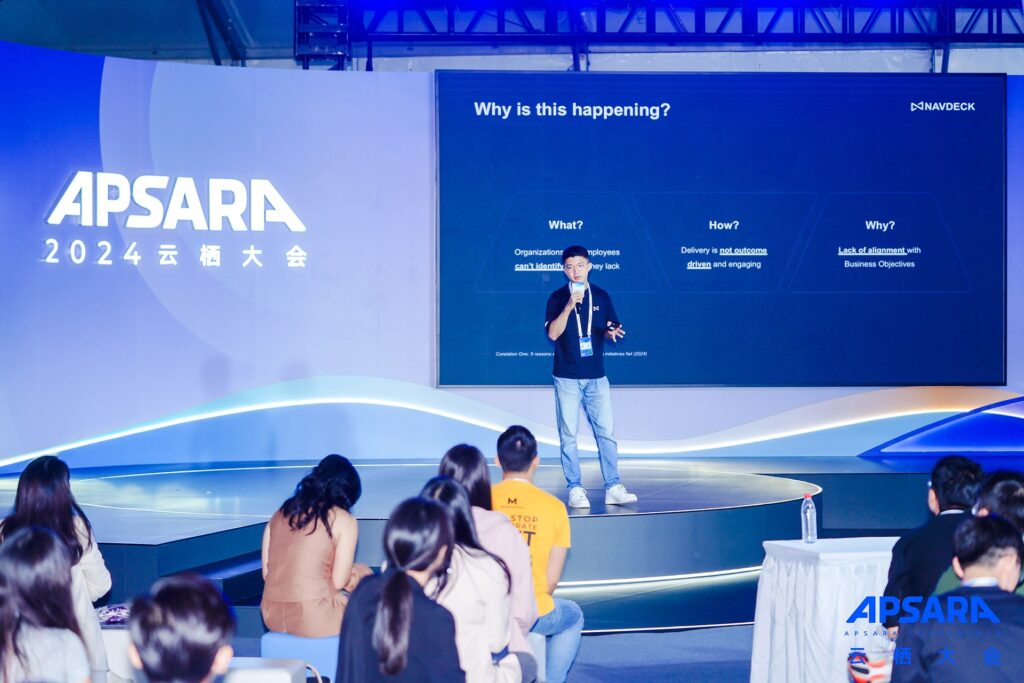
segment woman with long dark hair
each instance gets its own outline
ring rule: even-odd
[[[91,666],[82,641],[78,621],[72,608],[71,585],[72,552],[52,530],[41,527],[29,526],[7,534],[0,546],[0,682],[17,683],[21,681],[43,681],[63,683],[88,683],[91,678]]]
[[[414,497],[403,502],[392,512],[384,531],[384,548],[388,567],[383,575],[370,577],[362,581],[352,596],[341,631],[337,683],[372,683],[376,681],[457,683],[465,680],[455,643],[455,625],[451,614],[427,596],[423,588],[431,582],[443,592],[455,540],[450,516],[438,502]]]
[[[326,637],[338,634],[349,595],[362,577],[370,573],[368,566],[354,564],[358,530],[357,519],[349,512],[361,496],[361,479],[349,460],[335,453],[325,457],[297,486],[294,493],[270,519],[264,531],[262,546],[262,568],[265,584],[261,605],[264,622],[270,630],[306,637]]]
[[[73,608],[90,662],[94,682],[105,681],[108,671],[107,658],[100,625],[92,604],[111,589],[111,578],[93,534],[90,522],[71,492],[69,467],[56,456],[43,456],[30,462],[20,475],[13,511],[3,522],[0,528],[0,540],[6,539],[19,530],[31,526],[45,527],[53,531],[68,549],[72,563],[70,588]]]
[[[456,643],[462,668],[466,673],[467,683],[519,683],[524,680],[533,681],[536,667],[532,657],[525,653],[510,653],[510,574],[503,560],[483,548],[477,535],[469,496],[461,484],[448,477],[436,477],[428,482],[421,493],[422,497],[438,501],[444,506],[452,519],[455,543],[447,585],[438,592],[436,600],[453,614],[456,626]]]
[[[520,533],[505,514],[492,510],[490,474],[486,460],[480,450],[471,445],[460,444],[453,447],[443,456],[438,475],[451,478],[460,483],[469,495],[477,536],[482,547],[503,560],[511,577],[510,596],[511,600],[509,650],[519,653],[532,653],[526,638],[538,616],[534,592],[529,549]]]

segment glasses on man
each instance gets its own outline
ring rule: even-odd
[[[581,264],[564,264],[562,269],[568,272],[573,271],[577,272],[581,272],[585,271],[588,264],[583,263]]]

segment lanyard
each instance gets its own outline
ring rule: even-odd
[[[588,315],[587,332],[585,336],[583,333],[581,320],[579,312],[575,306],[573,307],[577,324],[578,334],[580,338],[591,337],[593,310],[592,294],[591,299],[588,309]],[[586,295],[590,293],[589,283],[587,283],[583,301],[586,302]],[[571,295],[572,290],[571,282],[569,286]]]

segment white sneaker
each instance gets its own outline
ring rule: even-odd
[[[569,497],[569,506],[573,508],[590,508],[590,503],[585,489],[581,487],[574,487],[570,490]]]
[[[633,503],[637,502],[638,498],[636,494],[628,493],[624,485],[617,484],[606,490],[605,501],[605,505],[617,505]]]

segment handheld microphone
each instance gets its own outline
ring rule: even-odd
[[[585,293],[586,287],[586,283],[572,281],[570,284],[570,293],[581,292]],[[576,307],[580,306],[582,304],[577,304]]]

